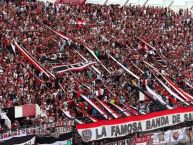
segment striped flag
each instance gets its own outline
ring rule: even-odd
[[[93,107],[101,114],[103,115],[105,119],[109,119],[109,118],[106,112],[102,109],[96,104],[91,100],[89,99],[85,96],[81,94],[81,97]]]
[[[139,101],[146,101],[150,99],[143,93],[139,91]]]
[[[87,68],[92,65],[96,64],[96,62],[79,62],[81,63],[77,63],[69,65],[62,64],[62,65],[53,66],[51,69],[54,73],[64,73],[68,71],[81,71]]]
[[[17,106],[8,108],[7,116],[8,116],[10,120],[13,120],[17,118],[27,117],[40,115],[41,114],[40,107],[36,104],[24,104],[26,105]]]
[[[173,107],[172,107],[166,103],[160,95],[155,92],[155,90],[153,90],[146,85],[146,90],[153,96],[154,100],[158,100],[161,104],[165,106],[169,109],[173,109]]]
[[[15,45],[12,43],[11,42],[11,47],[15,55],[16,52],[15,49]]]
[[[100,89],[94,92],[94,93],[96,97],[101,96],[104,94],[104,89]]]

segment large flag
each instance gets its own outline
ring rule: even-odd
[[[120,66],[127,72],[137,79],[137,80],[141,79],[139,77],[127,68],[113,57],[113,56],[109,54],[109,57],[114,61]]]
[[[108,106],[105,102],[100,100],[101,99],[95,98],[109,113],[115,118],[119,118],[121,116],[115,112],[115,111],[110,108],[110,106]]]
[[[81,62],[79,63],[72,64],[70,65],[66,65],[64,64],[51,67],[51,70],[55,73],[64,73],[70,71],[81,71],[87,68],[92,65],[96,64],[96,62]]]
[[[61,134],[57,137],[38,137],[37,135],[36,139],[36,143],[40,145],[72,145],[72,132],[68,132],[70,133]]]
[[[193,97],[187,93],[182,90],[182,89],[177,86],[179,85],[177,85],[168,78],[163,76],[162,74],[163,80],[164,78],[166,82],[175,90],[177,91],[175,92],[178,92],[186,101],[190,101],[193,102]]]
[[[115,107],[118,111],[122,113],[126,116],[128,116],[126,117],[130,116],[132,115],[128,112],[126,112],[128,111],[119,106],[115,104],[111,103],[110,104]]]
[[[26,105],[17,106],[8,108],[7,112],[7,116],[8,116],[10,120],[13,120],[17,118],[27,117],[40,115],[41,114],[40,107],[36,104],[24,104]]]
[[[72,116],[71,115],[69,111],[66,111],[62,110],[63,113],[70,119],[74,119],[76,123],[81,124],[82,124],[84,123],[74,117]]]
[[[81,94],[81,97],[93,107],[102,115],[107,119],[109,119],[109,118],[106,112],[103,110],[97,105],[92,101],[85,96]]]
[[[84,47],[84,49],[85,47],[87,51],[94,57],[96,61],[100,63],[103,68],[110,74],[111,74],[110,70],[106,68],[107,67],[103,65],[103,64],[97,57],[91,49],[82,42],[81,42],[77,40],[76,41],[74,37],[74,41],[78,42],[78,43],[83,45]],[[45,25],[45,26],[49,29],[54,33],[63,39],[70,40],[69,38],[65,36],[60,33],[53,30],[49,27]]]
[[[164,101],[160,95],[155,92],[155,91],[151,89],[146,85],[146,88],[149,93],[153,96],[155,100],[158,100],[161,104],[165,106],[169,109],[174,109]]]
[[[15,43],[15,48],[17,48],[20,53],[33,65],[34,65],[34,67],[38,69],[38,70],[42,72],[48,77],[53,76],[51,77],[56,77],[54,75],[49,72],[42,66],[40,64],[36,59],[31,56],[29,52],[20,46],[19,45],[16,41]]]
[[[155,76],[155,77],[164,88],[173,96],[177,99],[184,103],[184,104],[188,105],[188,103],[174,92],[165,84],[159,79]]]
[[[34,137],[27,141],[22,142],[24,143],[14,144],[17,145],[35,145],[35,137],[36,139],[35,135]]]

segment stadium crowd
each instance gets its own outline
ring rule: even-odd
[[[184,90],[189,93],[192,88],[186,85],[187,81],[191,86],[193,78],[192,74],[193,68],[192,59],[193,42],[192,19],[192,14],[187,10],[181,10],[177,13],[166,8],[133,6],[123,7],[116,5],[112,5],[108,6],[87,4],[83,5],[55,4],[39,2],[28,2],[24,1],[19,3],[9,2],[0,3],[0,45],[1,49],[0,56],[0,89],[0,100],[1,108],[7,108],[31,103],[39,105],[43,113],[36,118],[30,117],[29,125],[54,122],[66,118],[63,111],[69,111],[73,117],[80,118],[84,117],[80,110],[86,110],[87,113],[98,118],[99,113],[87,102],[81,98],[81,93],[93,100],[101,109],[105,109],[95,100],[97,90],[104,89],[104,93],[99,98],[107,103],[109,102],[120,106],[126,111],[125,104],[135,107],[136,110],[142,110],[147,113],[150,112],[150,107],[154,102],[151,100],[139,102],[139,91],[132,87],[135,85],[145,91],[142,84],[147,78],[153,88],[164,96],[164,90],[160,90],[150,75],[157,75],[142,61],[146,60],[153,65],[160,71],[167,75]],[[75,72],[68,72],[60,74],[54,74],[55,78],[50,78],[38,70],[19,52],[15,46],[15,42],[25,49],[48,70],[52,72],[51,67],[60,64],[72,64],[85,61],[83,57],[90,61],[96,62],[96,59],[85,49],[84,45],[88,46],[107,69],[98,63],[94,66],[101,71],[101,76],[90,67],[83,71]],[[141,79],[141,83],[135,78],[128,74],[114,61],[110,58],[109,53]],[[23,122],[16,119],[12,124],[13,129],[25,125]],[[52,29],[70,38],[68,41],[62,39],[51,30]]]

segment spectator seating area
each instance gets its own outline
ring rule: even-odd
[[[92,122],[96,122],[104,119],[108,120],[135,115],[148,113],[168,109],[190,106],[193,102],[192,92],[193,86],[193,77],[192,73],[193,69],[192,59],[193,47],[192,14],[187,10],[182,10],[175,12],[166,8],[134,6],[121,7],[117,5],[104,5],[86,4],[82,5],[62,4],[55,4],[39,2],[29,2],[23,1],[19,2],[0,3],[0,89],[0,106],[3,112],[6,112],[8,117],[10,108],[27,104],[36,104],[41,108],[38,115],[33,114],[26,116],[11,118],[11,128],[17,128],[24,125],[32,125],[44,123],[51,123],[69,118],[74,119],[77,123]]]

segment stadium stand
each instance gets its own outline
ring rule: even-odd
[[[190,8],[191,1],[178,4],[177,1],[164,1],[164,2],[151,0],[138,3],[129,0],[125,1],[105,0],[106,1],[90,0],[86,1],[82,0],[60,0],[55,3],[36,1],[32,2],[24,1],[1,1],[0,6],[0,99],[1,116],[0,120],[1,126],[0,131],[3,133],[8,130],[16,130],[24,127],[58,123],[63,125],[63,120],[71,120],[68,124],[72,127],[72,119],[77,125],[76,129],[85,142],[106,138],[104,132],[94,138],[89,136],[87,131],[83,137],[83,132],[88,130],[93,124],[97,126],[112,124],[117,121],[124,123],[126,119],[144,122],[142,118],[154,117],[166,115],[173,115],[177,111],[184,115],[183,119],[166,124],[167,120],[163,121],[164,127],[175,125],[193,120],[191,116],[193,100],[193,77],[192,73],[193,69],[192,57],[193,41],[193,33],[192,29],[193,17],[190,9],[178,9],[181,8]],[[140,131],[140,123],[137,130],[134,126],[131,133],[143,132],[143,125]],[[154,130],[160,128],[159,126],[150,125],[146,131]],[[124,137],[116,129],[115,136],[120,137]],[[56,134],[58,138],[64,139],[64,136]],[[40,136],[38,139],[43,145],[43,140]],[[52,135],[52,130],[45,130]],[[29,136],[30,140],[35,139]],[[113,138],[113,133],[109,138]],[[84,124],[89,122],[88,126]],[[125,135],[130,133],[125,132]]]

